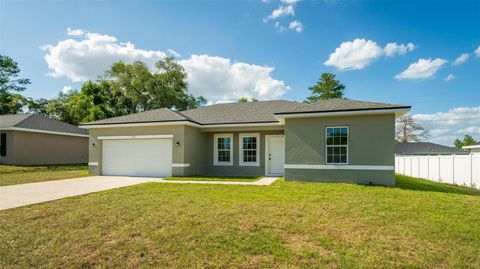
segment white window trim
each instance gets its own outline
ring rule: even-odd
[[[239,136],[239,166],[260,166],[260,160],[259,162],[260,154],[260,133],[240,133]],[[256,162],[244,162],[243,159],[243,138],[245,137],[256,137],[257,142],[256,145]]]
[[[214,151],[213,155],[214,161],[214,166],[232,166],[233,164],[233,134],[214,134],[214,142],[213,140]],[[218,138],[230,138],[230,162],[219,162],[218,159]]]
[[[349,163],[349,147],[350,135],[349,126],[326,126],[325,129],[325,164],[330,165],[348,165]],[[329,147],[327,144],[327,130],[330,128],[346,128],[347,130],[347,144],[345,145],[341,145],[342,146],[345,146],[346,148],[346,163],[340,163],[328,162],[328,152],[327,148]],[[338,145],[335,146],[341,146],[340,145]]]

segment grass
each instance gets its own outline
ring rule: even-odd
[[[80,177],[88,176],[88,170],[87,165],[59,165],[37,166],[14,166],[0,165],[0,186],[28,183],[52,180]]]
[[[195,181],[228,181],[247,182],[251,182],[259,180],[262,177],[256,176],[192,176],[188,177],[168,177],[163,179],[168,180]]]
[[[410,177],[401,175],[396,175],[396,187],[401,189],[423,191],[430,191],[450,193],[464,194],[475,195],[480,195],[480,190],[478,189],[462,186],[450,184],[442,183],[435,182],[423,179],[415,178]]]
[[[432,191],[421,191],[373,186],[287,182],[280,180],[270,186],[198,185],[149,183],[13,209],[0,211],[0,268],[62,268],[120,267],[125,268],[151,267],[175,268],[320,268],[480,268],[480,196]],[[404,178],[399,178],[399,184],[405,184]]]

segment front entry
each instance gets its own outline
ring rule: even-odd
[[[284,175],[285,151],[285,142],[284,135],[266,135],[266,149],[265,153],[266,163],[266,175]]]

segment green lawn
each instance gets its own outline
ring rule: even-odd
[[[480,190],[468,187],[449,184],[435,182],[423,179],[415,178],[410,177],[401,175],[396,175],[396,187],[401,189],[423,191],[430,191],[452,193],[465,194],[476,195],[480,195]]]
[[[79,177],[88,176],[88,170],[87,165],[61,165],[39,166],[14,166],[0,165],[0,186],[28,183],[44,181]]]
[[[419,191],[373,186],[287,182],[279,181],[270,186],[198,185],[149,183],[13,209],[0,211],[0,268],[63,268],[117,267],[126,268],[150,267],[179,268],[320,268],[480,268],[480,196],[441,192],[437,189]],[[405,184],[404,177],[399,177],[399,185]]]
[[[168,177],[163,179],[168,180],[178,180],[187,181],[191,180],[196,181],[228,181],[247,182],[251,182],[259,180],[262,177],[256,176],[241,176],[243,177],[235,176],[191,176],[189,177]]]

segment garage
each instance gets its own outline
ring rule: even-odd
[[[150,139],[117,139],[107,138],[103,140],[102,169],[102,174],[112,176],[128,176],[151,177],[167,177],[172,175],[172,138]]]

